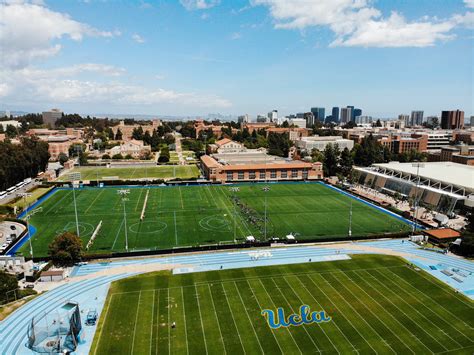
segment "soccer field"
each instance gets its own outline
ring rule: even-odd
[[[232,192],[229,186],[186,186],[147,188],[131,188],[125,203],[129,250],[141,250],[171,248],[179,246],[192,246],[241,240],[246,236],[252,235],[261,240],[265,237],[265,198],[267,202],[267,237],[276,236],[282,238],[291,232],[299,239],[348,236],[350,207],[352,203],[352,236],[361,236],[409,230],[409,225],[387,214],[318,183],[302,184],[270,184],[270,192],[262,191],[263,184],[239,185],[239,192]],[[86,245],[98,224],[102,221],[102,226],[89,252],[100,253],[111,251],[123,251],[125,247],[125,227],[122,201],[117,193],[118,188],[86,188],[76,191],[80,235]],[[38,230],[32,238],[35,256],[46,255],[49,243],[58,234],[64,231],[76,232],[72,189],[60,189],[41,204],[42,210],[31,217],[30,223]],[[148,193],[144,221],[139,220],[141,213]],[[25,244],[22,252],[27,253],[28,248]]]
[[[474,350],[473,336],[474,312],[472,302],[422,271],[416,271],[396,257],[375,255],[355,255],[352,260],[227,270],[179,275],[164,272],[147,274],[118,281],[112,284],[95,336],[91,354],[155,354],[159,353],[198,354],[257,354],[339,353],[382,354],[390,353],[407,354],[472,354]],[[332,319],[328,322],[308,324],[271,329],[261,311],[283,308],[285,317],[298,312],[301,305],[308,305],[312,311],[324,311]],[[170,327],[174,321],[177,327]]]
[[[113,168],[97,167],[77,167],[60,177],[58,181],[69,181],[70,179],[69,175],[73,173],[81,173],[81,180],[91,180],[95,181],[115,177],[120,180],[125,180],[142,179],[146,178],[151,179],[170,179],[174,178],[187,179],[196,178],[200,175],[199,170],[196,165],[182,165],[178,166],[154,166],[146,167],[142,166]]]

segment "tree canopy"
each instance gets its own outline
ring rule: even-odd
[[[65,267],[74,265],[76,262],[80,261],[83,255],[83,249],[82,240],[76,235],[72,233],[68,232],[64,232],[56,237],[49,246],[49,253],[55,266]]]

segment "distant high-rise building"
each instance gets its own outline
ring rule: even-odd
[[[335,122],[339,122],[339,107],[333,107],[332,110],[332,121]]]
[[[357,124],[369,124],[373,122],[372,116],[366,116],[358,115],[357,117],[356,115],[355,122]]]
[[[324,122],[325,118],[325,108],[319,107],[312,107],[311,110],[312,114],[313,113],[315,120],[319,120],[320,122]]]
[[[457,110],[453,111],[442,111],[441,116],[441,128],[444,129],[463,129],[464,127],[464,111]]]
[[[300,119],[304,118],[304,113],[297,113],[296,116],[296,118],[302,118]]]
[[[57,109],[51,109],[50,111],[46,111],[42,112],[43,122],[44,124],[49,125],[54,128],[55,124],[56,121],[61,118],[63,113],[61,110]]]
[[[421,126],[423,123],[423,117],[424,111],[413,111],[411,112],[410,123],[409,127],[417,126]]]
[[[399,114],[398,117],[398,121],[402,121],[404,124],[404,126],[409,126],[410,120],[410,116],[406,114]]]
[[[260,123],[264,123],[267,122],[268,118],[267,116],[263,115],[257,115],[256,122]]]
[[[474,116],[470,116],[470,126],[473,127],[474,127]]]
[[[439,120],[438,116],[428,116],[426,119],[426,123],[431,126],[435,127],[439,126]]]
[[[308,112],[304,114],[304,118],[306,122],[306,127],[312,127],[316,122],[316,118],[313,112]]]
[[[268,113],[268,117],[270,122],[274,122],[274,123],[278,122],[278,111],[276,110],[274,110]]]
[[[341,124],[345,124],[351,121],[352,119],[352,109],[351,107],[347,107],[345,108],[341,108],[340,111],[340,122]]]
[[[238,117],[238,123],[249,123],[249,115],[247,114],[239,116]]]
[[[362,115],[362,109],[356,108],[354,108],[352,114],[352,119],[354,122],[357,117]]]

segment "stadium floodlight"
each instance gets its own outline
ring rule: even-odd
[[[235,198],[235,194],[240,191],[239,187],[235,186],[234,187],[230,187],[230,191],[233,192],[234,196],[234,243],[236,240],[237,220],[237,210]]]
[[[414,202],[415,204],[414,208],[413,223],[412,235],[416,234],[417,223],[418,211],[418,190],[420,181],[419,170],[420,168],[424,168],[426,164],[418,162],[412,163],[412,167],[416,167],[417,168],[417,172],[416,177],[417,175],[416,183],[415,194],[415,198]]]
[[[26,221],[27,233],[27,240],[29,241],[30,251],[30,256],[32,260],[33,258],[33,250],[30,233],[29,222],[29,207],[27,204],[27,198],[33,194],[24,192],[22,193],[18,193],[17,196],[21,197],[24,199],[25,213],[26,211],[25,217]]]
[[[130,190],[128,189],[121,189],[116,192],[120,195],[120,196],[122,200],[124,216],[125,237],[126,245],[125,244],[126,249],[126,252],[128,252],[128,236],[127,225],[126,216],[125,201],[127,200],[126,196],[130,193]]]
[[[81,173],[71,173],[70,175],[69,173],[69,178],[72,182],[73,194],[74,207],[75,211],[76,229],[77,236],[80,237],[80,233],[79,226],[78,217],[76,200],[75,189],[75,185],[76,185],[75,181],[79,181],[80,183],[81,177]]]
[[[271,191],[269,186],[266,186],[262,188],[262,190],[264,193],[265,199],[264,208],[264,240],[267,240],[267,192]]]

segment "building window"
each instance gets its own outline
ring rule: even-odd
[[[244,178],[244,172],[238,172],[238,178],[239,180],[243,180]]]
[[[303,174],[302,175],[303,179],[306,179],[304,180],[308,179],[308,171],[307,170],[303,170]]]
[[[275,179],[277,178],[277,174],[276,170],[271,170],[270,178]]]
[[[287,175],[287,170],[281,170],[281,178],[287,178],[288,176],[287,177],[288,173]]]
[[[296,178],[298,177],[298,173],[297,169],[292,169],[291,176],[292,178]]]
[[[266,172],[264,171],[260,171],[259,174],[259,179],[265,179],[266,177]]]
[[[249,174],[249,179],[254,179],[256,178],[256,174],[255,171],[250,171]]]
[[[233,180],[233,172],[227,172],[227,179],[228,181]]]

